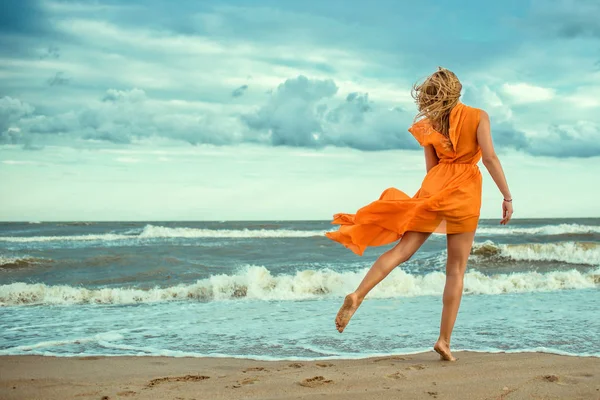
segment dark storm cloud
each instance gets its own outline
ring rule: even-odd
[[[240,97],[243,95],[248,88],[248,85],[242,85],[234,90],[231,95],[235,98]]]

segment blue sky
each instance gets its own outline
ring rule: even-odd
[[[422,152],[407,131],[416,110],[410,95],[410,86],[440,65],[455,71],[463,83],[463,102],[486,109],[491,115],[494,141],[504,163],[515,199],[516,217],[569,217],[600,216],[598,180],[600,164],[600,5],[596,0],[474,2],[436,1],[228,1],[50,1],[6,0],[0,14],[0,177],[3,187],[0,209],[0,220],[231,219],[329,219],[334,212],[353,212],[392,185],[413,194],[425,173]],[[489,177],[485,179],[482,217],[497,217],[501,199]]]

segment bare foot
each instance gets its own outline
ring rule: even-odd
[[[452,356],[449,346],[444,342],[440,340],[438,340],[434,346],[434,350],[439,354],[441,359],[445,361],[456,361],[456,358]]]
[[[345,328],[353,315],[358,308],[361,302],[359,300],[357,294],[351,293],[345,297],[344,302],[339,311],[337,315],[335,320],[336,328],[341,334]]]

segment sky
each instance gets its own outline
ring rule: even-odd
[[[215,1],[3,0],[0,23],[0,221],[105,220],[329,220],[336,212],[352,212],[375,199],[390,186],[414,195],[425,174],[423,151],[407,131],[417,110],[410,94],[411,85],[443,66],[455,72],[463,83],[462,102],[486,110],[490,116],[494,143],[504,167],[514,199],[515,218],[600,217],[600,20],[600,3],[596,0],[507,0],[500,2],[463,1],[341,0],[227,0]],[[484,181],[482,218],[500,218],[501,195],[481,164]]]

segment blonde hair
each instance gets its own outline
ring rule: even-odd
[[[415,117],[415,121],[423,117],[427,118],[433,128],[441,133],[449,140],[449,125],[450,113],[452,109],[459,101],[462,86],[456,75],[452,71],[438,66],[438,70],[426,78],[422,84],[414,84],[411,93],[417,105],[418,113]]]

